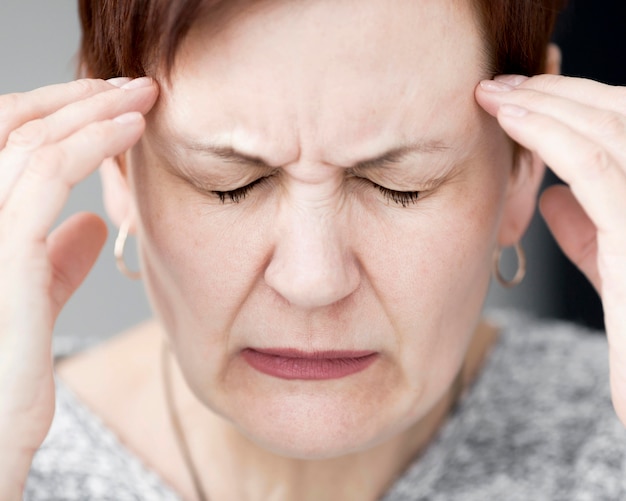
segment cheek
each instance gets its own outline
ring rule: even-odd
[[[386,290],[385,296],[391,301],[401,303],[420,297],[419,303],[425,308],[439,310],[436,304],[446,303],[460,294],[469,292],[477,276],[488,274],[502,209],[505,180],[503,175],[486,174],[469,180],[452,181],[449,186],[444,186],[441,192],[425,198],[409,211],[398,210],[397,214],[387,218],[363,218],[364,221],[372,220],[371,227],[363,232],[364,240],[359,247],[364,250],[362,260],[368,263],[368,272],[376,283],[383,284]]]
[[[208,204],[208,195],[204,195],[159,169],[136,167],[133,172],[133,183],[141,188],[135,194],[140,223],[138,228],[141,246],[142,267],[146,289],[155,310],[172,341],[175,350],[185,366],[199,374],[206,373],[207,366],[216,372],[223,370],[226,363],[228,343],[227,335],[241,304],[262,275],[262,268],[268,248],[257,228],[263,228],[262,214],[253,213],[252,217],[234,218],[226,208]]]
[[[397,337],[397,355],[409,394],[414,395],[415,413],[434,404],[449,385],[462,361],[480,315],[489,284],[493,251],[495,246],[506,181],[505,176],[494,170],[472,180],[450,185],[445,192],[419,202],[413,213],[391,219],[388,224],[369,229],[368,234],[380,235],[377,239],[364,242],[360,247],[366,252],[361,259],[368,266],[367,273],[393,324]]]

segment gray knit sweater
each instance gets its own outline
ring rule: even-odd
[[[606,338],[570,324],[534,320],[518,313],[500,313],[490,315],[502,328],[502,334],[481,374],[425,453],[399,478],[385,496],[383,501],[484,501],[488,500],[527,501],[581,501],[626,500],[626,431],[617,419],[612,409],[608,379]],[[57,410],[50,433],[35,458],[23,498],[28,501],[51,500],[179,500],[179,496],[118,441],[116,437],[62,382],[57,381]]]

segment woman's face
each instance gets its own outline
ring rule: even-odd
[[[137,209],[143,273],[151,299],[168,333],[186,379],[196,396],[255,442],[281,454],[300,457],[329,457],[367,448],[415,424],[444,395],[460,365],[478,319],[489,280],[492,254],[496,244],[512,242],[524,229],[507,210],[517,178],[511,176],[512,148],[495,122],[479,109],[472,96],[476,83],[487,76],[482,45],[473,11],[464,1],[312,0],[303,2],[268,1],[227,11],[210,21],[199,21],[180,51],[170,87],[164,84],[159,104],[150,117],[147,133],[131,155],[129,172]],[[242,354],[247,349],[287,348],[308,353],[348,349],[373,353],[368,366],[346,377],[296,379],[267,374],[253,367]],[[238,189],[263,178],[258,184],[236,194],[214,194]],[[395,191],[418,193],[400,195],[379,189],[376,184]]]

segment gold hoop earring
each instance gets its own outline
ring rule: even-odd
[[[503,249],[499,247],[496,250],[494,254],[493,265],[493,274],[499,284],[506,288],[511,288],[520,284],[526,276],[527,266],[526,256],[521,244],[519,242],[514,245],[514,249],[516,253],[517,263],[518,267],[516,272],[512,279],[508,280],[503,276],[500,270],[500,262]]]
[[[141,273],[138,271],[131,271],[126,265],[124,258],[124,251],[130,226],[130,221],[127,219],[121,223],[114,247],[114,255],[116,260],[116,264],[119,271],[128,278],[133,280],[137,280],[141,278]]]

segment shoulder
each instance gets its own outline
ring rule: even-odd
[[[69,341],[57,345],[56,354],[70,355],[58,362],[56,373],[56,407],[52,426],[44,442],[35,455],[25,489],[25,501],[54,500],[97,500],[150,499],[178,500],[177,496],[163,483],[159,476],[128,448],[127,436],[135,430],[128,424],[137,422],[135,408],[141,407],[149,413],[151,409],[146,409],[146,400],[138,397],[145,388],[144,380],[154,379],[150,371],[154,363],[147,332],[140,328],[123,334],[113,339],[95,346],[93,342]],[[143,418],[143,428],[150,428]],[[135,349],[139,345],[146,349]]]
[[[492,390],[501,389],[518,403],[522,396],[527,396],[536,404],[544,403],[547,408],[559,408],[591,406],[592,402],[610,402],[610,389],[608,383],[608,346],[605,334],[563,321],[538,319],[526,314],[514,312],[498,312],[491,315],[492,321],[500,327],[501,337],[485,373],[485,388]]]
[[[607,343],[605,334],[574,323],[553,319],[541,319],[526,313],[514,310],[497,310],[489,313],[488,317],[491,322],[500,328],[505,348],[519,348],[533,352],[542,353],[556,358],[567,355],[574,355],[606,367],[607,355],[606,349]],[[557,348],[556,353],[549,348]],[[597,358],[600,354],[602,359]]]
[[[24,492],[24,501],[57,500],[85,500],[160,499],[174,501],[178,499],[174,493],[164,486],[158,476],[149,469],[120,443],[117,436],[95,415],[91,412],[61,380],[56,381],[56,412],[50,432],[34,458]]]
[[[501,335],[482,372],[436,440],[421,461],[415,463],[399,483],[396,492],[387,500],[415,499],[415,490],[424,492],[424,500],[463,499],[469,501],[489,499],[544,500],[626,499],[626,431],[613,412],[609,388],[607,343],[604,335],[569,323],[540,320],[516,312],[499,312],[489,316],[501,329]]]

